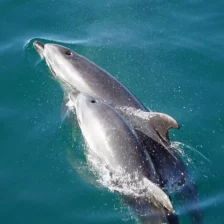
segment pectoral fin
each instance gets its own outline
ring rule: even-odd
[[[77,119],[77,117],[75,115],[74,103],[71,101],[68,95],[64,95],[64,97],[62,105],[62,114],[61,116],[62,120],[61,125],[66,120],[71,123],[74,124],[78,124]]]
[[[70,111],[70,106],[69,104],[70,100],[67,95],[64,95],[63,101],[62,104],[61,114],[62,122],[68,118],[71,110]]]
[[[146,178],[143,179],[145,185],[146,185],[149,191],[149,196],[148,194],[149,199],[153,205],[154,205],[159,208],[164,208],[171,214],[175,214],[173,206],[169,198],[165,192],[159,187],[155,184]]]

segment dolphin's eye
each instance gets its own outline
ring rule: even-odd
[[[73,54],[72,53],[70,50],[68,50],[64,53],[69,56]]]
[[[91,100],[91,103],[96,103],[98,101],[94,100]]]

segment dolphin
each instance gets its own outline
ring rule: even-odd
[[[152,162],[146,158],[142,150],[137,137],[128,124],[118,112],[114,108],[95,97],[83,93],[77,94],[72,93],[69,94],[70,102],[70,109],[74,108],[81,131],[88,146],[87,150],[91,151],[108,169],[110,171],[112,180],[114,180],[119,187],[117,190],[124,197],[126,202],[135,210],[140,219],[145,223],[156,223],[160,224],[169,222],[169,218],[166,216],[175,217],[174,210],[169,198],[162,189],[152,182],[150,181],[157,178]],[[133,195],[125,192],[124,188],[128,186],[128,192],[133,189]],[[136,187],[139,182],[141,186],[144,186],[142,192]],[[144,209],[140,209],[139,204],[143,205],[143,204],[138,201],[144,201]],[[140,214],[143,210],[145,214]],[[147,216],[147,208],[149,212]],[[175,223],[178,223],[177,218]]]
[[[129,90],[110,74],[93,63],[84,57],[63,46],[55,44],[44,44],[38,41],[34,41],[33,45],[41,57],[45,59],[48,66],[53,75],[60,84],[64,92],[64,106],[69,102],[68,96],[72,91],[86,93],[101,99],[115,108],[127,120],[131,127],[135,130],[143,149],[147,151],[153,162],[157,173],[159,174],[160,180],[160,186],[168,193],[172,192],[173,190],[180,191],[184,188],[185,193],[189,185],[186,182],[188,177],[186,167],[183,161],[177,152],[170,145],[169,135],[168,131],[172,128],[179,128],[179,124],[173,118],[166,114],[153,112],[147,109]],[[188,194],[188,199],[191,198],[195,202],[195,195],[197,195],[196,188],[189,187],[191,194]],[[196,220],[203,220],[199,214]],[[196,223],[200,223],[203,221],[199,221]]]
[[[48,66],[54,76],[60,83],[64,92],[64,105],[66,105],[68,101],[68,94],[75,91],[78,92],[86,93],[101,99],[107,103],[114,107],[122,113],[134,129],[138,130],[138,132],[150,137],[154,141],[159,143],[168,153],[170,152],[169,147],[168,130],[171,128],[179,128],[178,123],[171,117],[162,113],[153,113],[145,108],[143,104],[123,85],[116,79],[108,73],[84,57],[60,45],[52,44],[43,44],[37,41],[36,40],[33,44],[38,53],[45,59]],[[170,179],[162,177],[168,172],[172,175],[179,179],[183,179],[182,174],[177,174],[173,175],[174,169],[169,170],[167,169],[164,170],[164,165],[160,162],[155,164],[157,172],[159,173],[162,179]],[[144,118],[141,117],[129,112],[130,108],[144,113]],[[154,154],[151,144],[147,151],[150,154]]]

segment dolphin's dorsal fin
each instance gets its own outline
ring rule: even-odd
[[[172,128],[179,129],[180,127],[176,120],[172,118],[172,117],[168,115],[163,113],[149,112],[149,122],[153,127],[157,133],[165,142],[169,142],[169,137],[168,130]]]
[[[145,111],[128,107],[117,107],[116,109],[121,113],[134,129],[139,131],[158,142],[161,142],[167,146],[170,144],[169,137],[169,132],[168,134],[169,129],[174,128],[179,129],[179,125],[175,119],[168,115],[167,114],[148,111]]]

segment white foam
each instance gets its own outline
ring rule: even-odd
[[[149,114],[149,112],[148,111],[144,111],[139,109],[137,109],[130,107],[123,106],[121,107],[122,106],[117,106],[116,109],[120,111],[121,111],[122,115],[124,112],[124,114],[129,115],[134,115],[132,116],[140,118],[146,121],[151,120],[149,119],[155,116],[155,114]]]
[[[130,175],[130,174],[125,173],[122,167],[116,167],[116,169],[112,171],[108,168],[106,164],[98,158],[95,154],[90,151],[88,151],[86,155],[87,157],[88,164],[96,175],[97,178],[97,182],[102,186],[108,189],[112,192],[117,192],[122,195],[130,196],[135,197],[139,197],[148,198],[149,200],[153,197],[155,197],[153,194],[152,190],[147,181],[144,180],[144,178],[140,179],[140,177],[138,173],[137,172]]]

